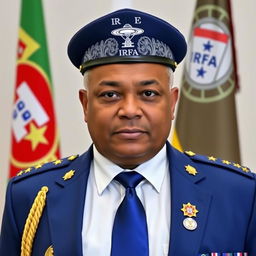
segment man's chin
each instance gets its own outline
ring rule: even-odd
[[[111,152],[108,152],[108,158],[112,158],[112,161],[116,163],[118,165],[124,168],[131,168],[126,166],[131,166],[134,168],[154,156],[154,153],[147,146],[139,144],[129,143],[130,144],[120,145],[112,148]]]

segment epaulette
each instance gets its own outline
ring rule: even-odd
[[[202,162],[213,165],[217,166],[237,172],[248,177],[253,177],[253,175],[249,168],[241,165],[237,163],[232,162],[227,160],[223,160],[219,158],[211,156],[206,156],[197,154],[191,151],[185,151],[184,153],[189,156],[192,160]]]
[[[18,172],[16,177],[13,178],[14,183],[15,182],[20,180],[31,176],[40,173],[45,172],[50,170],[57,169],[67,166],[80,155],[73,155],[62,159],[58,159],[53,161],[42,164],[39,164],[20,171],[21,172]]]

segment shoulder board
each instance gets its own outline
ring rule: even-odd
[[[56,169],[67,166],[80,155],[73,155],[62,159],[60,159],[54,160],[54,161],[43,164],[39,164],[20,171],[21,172],[18,172],[17,176],[13,178],[14,183],[15,182],[25,178],[29,177],[33,175],[51,170]]]
[[[206,156],[193,153],[195,152],[189,151],[185,151],[184,153],[190,157],[193,160],[217,166],[234,171],[248,177],[253,177],[253,174],[248,167],[242,166],[240,164],[232,162],[227,160],[223,160],[212,156]]]

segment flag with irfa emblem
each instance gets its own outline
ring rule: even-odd
[[[18,41],[17,64],[17,71],[14,101],[12,119],[12,139],[10,163],[10,177],[16,175],[17,171],[49,161],[59,158],[59,140],[52,96],[52,85],[48,55],[43,13],[41,0],[23,0],[21,6],[21,16]]]
[[[235,99],[235,91],[238,85],[232,24],[230,2],[227,0],[197,0],[189,43],[188,52],[185,63],[185,67],[181,89],[173,140],[173,145],[180,150],[191,150],[204,155],[212,155],[222,158],[231,160],[235,162],[240,162],[239,143]]]

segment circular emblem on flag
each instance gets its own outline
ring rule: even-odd
[[[20,62],[17,67],[16,93],[15,96],[13,109],[12,134],[12,139],[13,143],[11,161],[12,166],[16,169],[22,169],[40,162],[41,163],[55,159],[58,154],[58,139],[54,109],[51,92],[50,83],[47,76],[43,70],[36,64],[28,61]]]
[[[206,103],[220,100],[228,96],[234,90],[234,81],[232,75],[233,68],[232,61],[232,45],[230,32],[228,26],[229,18],[227,13],[224,9],[210,5],[206,5],[196,10],[194,24],[190,38],[188,54],[185,66],[185,79],[182,87],[182,91],[186,97],[193,101],[204,103]]]

